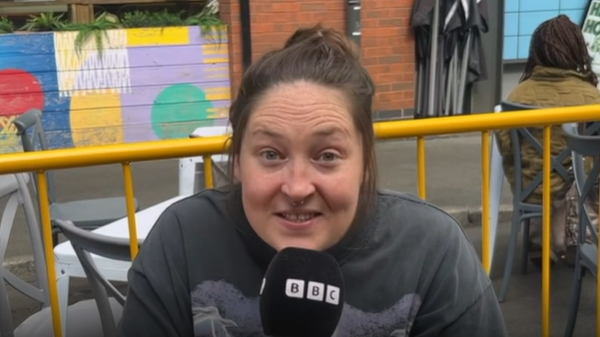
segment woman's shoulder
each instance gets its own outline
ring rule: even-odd
[[[456,235],[461,233],[462,228],[459,222],[446,211],[437,206],[409,193],[386,190],[378,190],[378,205],[377,220],[380,226],[386,227],[391,225],[393,231],[404,232],[408,232],[412,234],[428,236],[446,236],[452,233]]]
[[[178,226],[180,231],[185,234],[191,231],[205,231],[217,227],[221,224],[228,221],[227,213],[230,213],[228,208],[229,202],[229,192],[225,190],[211,189],[207,189],[179,200],[168,206],[161,214],[153,229],[159,228],[160,231],[173,231],[173,226]]]
[[[473,246],[459,222],[447,212],[435,205],[410,194],[391,191],[379,191],[378,227],[372,241],[371,240],[373,251],[382,251],[395,256],[410,256],[410,259],[403,259],[394,263],[399,267],[390,266],[390,268],[400,268],[405,271],[407,270],[418,271],[419,280],[430,280],[439,274],[446,276],[454,268],[458,265],[464,265],[465,269],[477,270],[482,269]]]
[[[181,199],[168,206],[165,210],[165,212],[173,212],[180,215],[184,215],[187,213],[193,213],[211,211],[222,212],[226,212],[227,202],[230,196],[230,192],[225,189],[206,189],[199,192]]]
[[[528,79],[518,84],[508,96],[508,101],[522,104],[547,107],[556,106],[574,106],[600,103],[600,91],[588,82],[576,77],[568,77],[550,81]]]

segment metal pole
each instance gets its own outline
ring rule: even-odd
[[[489,29],[484,38],[479,39],[485,52],[485,61],[487,65],[488,75],[488,80],[475,82],[472,87],[468,86],[465,92],[465,100],[463,105],[463,109],[472,113],[491,112],[497,104],[502,100],[503,54],[504,35],[504,14],[505,0],[487,0],[488,8]]]
[[[242,40],[242,58],[244,73],[252,63],[252,44],[251,21],[251,17],[250,0],[239,0],[240,8],[240,17]]]
[[[435,0],[432,25],[431,46],[430,63],[428,99],[427,112],[427,116],[430,117],[435,115],[435,107],[437,106],[436,101],[437,95],[435,95],[437,86],[436,79],[437,61],[439,30],[439,23],[440,11],[439,0]]]
[[[348,0],[347,5],[347,32],[351,40],[353,40],[359,47],[361,44],[361,0]]]
[[[471,29],[467,33],[467,38],[465,44],[463,53],[463,57],[461,67],[461,73],[460,78],[458,83],[459,87],[458,97],[457,114],[463,114],[463,110],[465,98],[465,92],[467,84],[467,75],[468,71],[471,46]]]

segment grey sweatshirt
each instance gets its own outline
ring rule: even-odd
[[[337,245],[328,250],[339,262],[344,277],[346,302],[336,333],[337,337],[399,337],[403,336],[482,337],[507,337],[503,319],[493,288],[475,252],[458,223],[443,211],[417,198],[404,194],[380,191],[377,195],[376,208],[366,220],[356,224]],[[220,336],[243,337],[263,337],[259,311],[259,291],[266,268],[276,252],[255,234],[245,217],[237,193],[214,190],[207,190],[171,205],[161,216],[145,241],[129,273],[129,292],[119,328],[119,336],[128,337],[211,337]]]

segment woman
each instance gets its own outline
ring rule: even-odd
[[[580,27],[564,15],[559,16],[544,22],[533,32],[529,55],[525,70],[519,83],[509,96],[508,101],[525,105],[541,107],[556,107],[600,104],[600,93],[597,88],[598,79],[591,66],[591,60]],[[554,252],[568,264],[573,264],[574,250],[567,249],[565,242],[565,230],[567,215],[565,196],[572,185],[572,181],[566,181],[555,171],[551,171],[551,193],[554,205],[553,226]],[[528,186],[543,168],[543,157],[530,143],[523,142],[521,151],[523,164],[522,174],[523,186]],[[505,129],[498,132],[505,174],[512,188],[514,188],[515,171],[510,130]],[[530,224],[529,247],[531,251],[531,260],[536,264],[540,265],[541,237],[541,219],[533,219]],[[552,156],[556,156],[567,148],[566,138],[561,126],[557,125],[552,128]],[[541,205],[543,189],[541,183],[526,201]],[[532,134],[542,145],[543,141],[543,128],[529,128]],[[571,165],[571,158],[569,157],[562,163],[568,169]]]
[[[376,190],[377,181],[372,116],[374,85],[366,69],[361,66],[358,52],[340,33],[318,26],[297,31],[282,49],[267,54],[250,67],[244,76],[237,96],[229,110],[232,128],[231,157],[236,183],[228,190],[206,190],[172,205],[162,215],[144,244],[129,274],[129,294],[120,326],[120,336],[263,336],[258,307],[261,282],[268,265],[278,250],[291,246],[329,252],[339,263],[345,280],[346,302],[336,336],[461,336],[498,337],[507,335],[493,288],[475,252],[456,221],[441,210],[419,199],[403,194]]]

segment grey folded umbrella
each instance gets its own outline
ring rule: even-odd
[[[477,81],[487,79],[487,71],[485,61],[485,57],[481,43],[481,33],[488,32],[487,15],[487,0],[416,0],[414,4],[411,19],[411,25],[415,38],[415,60],[417,76],[415,92],[415,117],[423,117],[462,114],[464,109],[465,92],[470,85]]]

